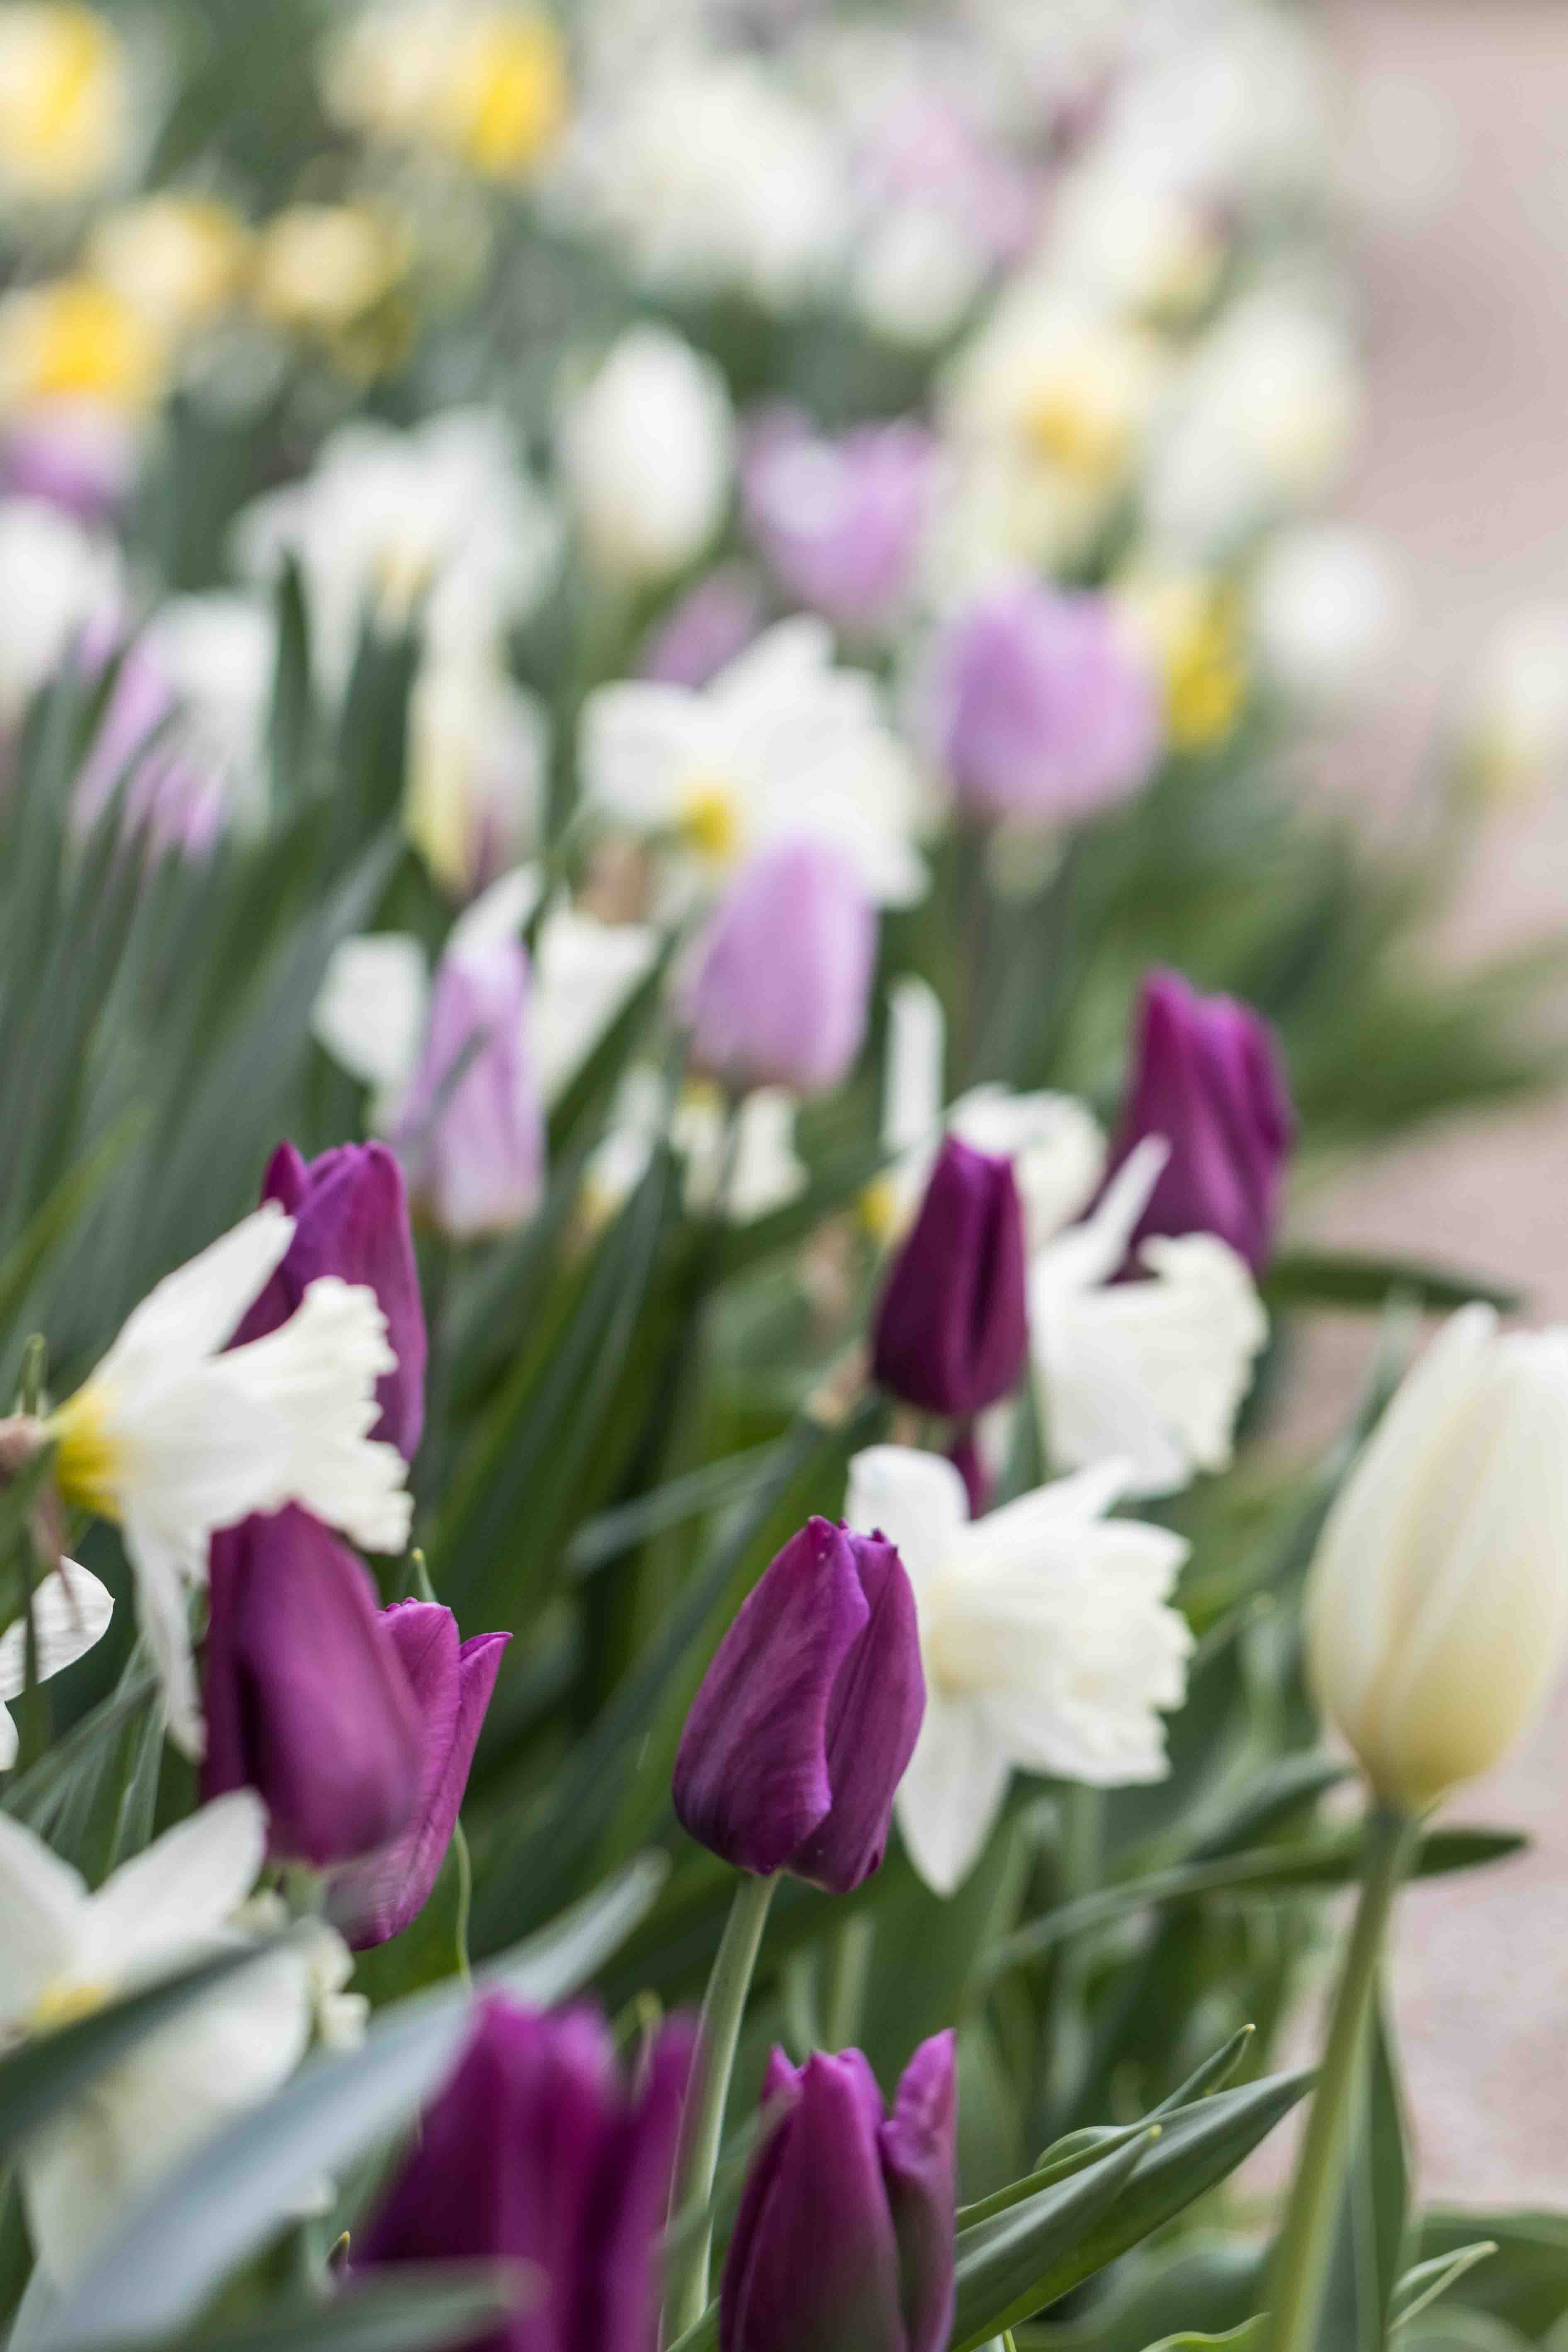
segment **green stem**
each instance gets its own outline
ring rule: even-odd
[[[1369,1816],[1367,1864],[1353,1926],[1334,1999],[1328,2040],[1284,2220],[1271,2263],[1268,2306],[1272,2315],[1271,2352],[1312,2352],[1342,2182],[1346,2141],[1365,2050],[1367,2024],[1388,1917],[1417,1834],[1417,1822],[1404,1813],[1378,1804]]]
[[[862,1912],[838,1922],[828,1937],[826,1948],[826,1980],[824,1998],[824,2046],[832,2051],[841,2051],[857,2042],[874,1948],[875,1929],[871,1919]]]
[[[698,2095],[689,2104],[681,2121],[670,2213],[707,2204],[711,2197],[731,2073],[746,2002],[775,1881],[745,1874],[740,1879],[710,1974],[700,2016],[700,2078]],[[712,2231],[710,2219],[671,2260],[666,2292],[664,2340],[668,2344],[697,2324],[707,2307]]]

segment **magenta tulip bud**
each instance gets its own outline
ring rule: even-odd
[[[643,645],[637,667],[646,679],[701,690],[758,636],[767,614],[760,581],[745,565],[734,563],[719,566],[689,588],[651,629]]]
[[[452,1611],[437,1604],[412,1601],[393,1605],[381,1620],[410,1689],[419,1727],[420,1763],[411,1817],[399,1835],[334,1874],[328,1894],[328,1914],[353,1948],[362,1949],[384,1943],[410,1924],[424,1907],[441,1867],[461,1808],[473,1756],[510,1633],[483,1633],[460,1643]]]
[[[932,751],[960,803],[984,818],[1012,818],[1042,824],[1071,825],[1130,797],[1149,781],[1162,747],[1160,697],[1154,678],[1122,637],[1112,605],[1099,594],[1058,592],[1031,583],[1011,584],[985,594],[949,625],[936,646],[928,692],[927,720]]]
[[[277,1201],[296,1223],[287,1255],[241,1323],[232,1344],[242,1344],[276,1329],[294,1313],[310,1282],[330,1276],[373,1289],[386,1320],[388,1342],[398,1361],[377,1384],[380,1418],[371,1436],[392,1444],[412,1462],[423,1431],[426,1333],[402,1171],[394,1153],[379,1142],[335,1146],[308,1163],[291,1142],[284,1139],[274,1150],[264,1176],[261,1201]]]
[[[787,406],[767,411],[754,421],[743,449],[741,472],[742,509],[748,532],[785,592],[847,632],[874,632],[896,619],[914,588],[936,485],[938,445],[927,428],[910,419],[860,425],[836,438],[816,436],[802,413]]]
[[[893,1265],[879,1307],[873,1337],[873,1374],[897,1397],[929,1412],[966,1419],[1009,1393],[1022,1375],[1027,1350],[1026,1245],[1022,1211],[1011,1161],[984,1154],[949,1135],[938,1157],[918,1216]]]
[[[527,1049],[525,1024],[530,988],[530,959],[518,939],[504,937],[464,939],[448,946],[438,967],[421,1056],[393,1139],[407,1172],[410,1192],[449,1236],[462,1240],[510,1230],[524,1221],[537,1204],[543,1184],[545,1158],[543,1114]]]
[[[357,2269],[457,2259],[511,2259],[532,2266],[536,2297],[471,2352],[655,2352],[659,2235],[666,2221],[679,2111],[691,2065],[692,2035],[680,2021],[662,2028],[637,2090],[625,2088],[603,2019],[584,2005],[542,2016],[499,1995],[484,2003],[458,2070],[424,2116],[416,2144],[355,2252]]]
[[[1111,1160],[1112,1173],[1146,1136],[1166,1138],[1171,1153],[1133,1236],[1132,1250],[1147,1237],[1210,1231],[1226,1242],[1260,1275],[1272,1253],[1284,1174],[1295,1138],[1295,1115],[1275,1033],[1251,1007],[1226,995],[1201,996],[1179,972],[1152,971],[1144,981],[1136,1017],[1131,1085]]]
[[[695,946],[679,986],[680,1013],[689,1027],[693,1066],[738,1089],[777,1084],[805,1095],[826,1092],[840,1082],[854,1064],[865,1038],[877,949],[877,914],[854,867],[843,855],[822,842],[800,839],[761,853],[735,878]]]
[[[894,1794],[912,1752],[924,1712],[925,1694],[912,1591],[895,1548],[815,1517],[777,1555],[744,1602],[721,1643],[689,1709],[678,1750],[673,1786],[676,1813],[690,1835],[737,1867],[764,1876],[784,1868],[830,1891],[847,1894],[879,1866],[885,1851]]]
[[[720,2352],[944,2352],[954,2312],[956,2088],[954,2037],[949,2031],[920,2045],[904,2072],[890,2120],[869,2066],[860,2051],[815,2054],[797,2071],[775,2050],[763,2082],[763,2105],[783,2112],[752,2165],[724,2267],[720,2305]]]
[[[206,1746],[200,1776],[203,1802],[246,1785],[258,1790],[268,1809],[270,1854],[322,1867],[347,1860],[399,1835],[414,1815],[421,1771],[422,1727],[415,1696],[383,1616],[374,1583],[359,1559],[311,1515],[294,1506],[216,1534],[210,1547],[210,1611],[203,1668]]]

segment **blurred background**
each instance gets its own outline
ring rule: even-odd
[[[1478,644],[1521,610],[1568,604],[1568,446],[1562,387],[1568,377],[1568,14],[1549,0],[1339,0],[1326,11],[1346,82],[1369,385],[1368,425],[1347,497],[1350,512],[1388,536],[1406,559],[1413,619],[1379,708],[1334,753],[1332,782],[1383,820],[1419,792],[1434,728]],[[1560,2095],[1568,2041],[1568,1697],[1563,1696],[1512,1769],[1469,1796],[1471,1816],[1519,1821],[1536,1841],[1525,1862],[1450,1890],[1415,1890],[1396,1948],[1395,1991],[1424,2170],[1433,2196],[1557,2200],[1568,2189]],[[1316,1230],[1341,1240],[1470,1255],[1520,1286],[1541,1318],[1568,1315],[1568,1104],[1559,1098],[1398,1148],[1316,1205]],[[1568,898],[1568,797],[1548,789],[1492,811],[1446,940],[1457,959],[1560,925]],[[1312,1394],[1326,1408],[1365,1342],[1351,1330],[1325,1336]]]

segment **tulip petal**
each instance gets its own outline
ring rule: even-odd
[[[823,1822],[834,1800],[826,1753],[828,1710],[837,1676],[871,1617],[847,1538],[826,1520],[816,1518],[780,1553],[749,1596],[720,1644],[689,1715],[677,1754],[673,1791],[678,1816],[692,1836],[739,1867],[767,1875],[788,1863]]]
[[[921,2043],[913,2053],[900,2083],[892,2117],[879,2127],[879,2142],[890,2212],[898,2242],[902,2283],[901,2300],[909,2352],[941,2352],[947,2343],[954,2309],[957,2092],[955,2035],[950,2029]]]
[[[887,2200],[879,2147],[883,2105],[869,2067],[858,2051],[817,2054],[799,2072],[798,2103],[780,2128],[766,2185],[744,2237],[738,2229],[725,2269],[721,2299],[721,2340],[728,2352],[907,2352],[900,2288],[899,2249]]]
[[[845,1892],[862,1883],[881,1863],[889,1832],[892,1798],[913,1750],[924,1708],[924,1691],[914,1597],[897,1552],[890,1543],[862,1539],[854,1548],[861,1585],[870,1610],[869,1622],[834,1683],[826,1717],[825,1745],[833,1804],[826,1820],[795,1853],[790,1866],[799,1876],[835,1891]]]

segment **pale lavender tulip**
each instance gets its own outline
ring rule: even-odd
[[[762,852],[738,874],[695,947],[678,992],[696,1067],[734,1087],[780,1085],[807,1095],[826,1092],[839,1083],[855,1061],[865,1037],[877,946],[877,916],[856,870],[840,853],[820,842],[801,839]]]
[[[743,446],[741,473],[742,512],[749,534],[785,592],[849,633],[875,633],[897,618],[914,587],[936,484],[939,449],[933,436],[912,418],[859,425],[837,437],[818,436],[798,409],[780,405],[755,418]]]
[[[543,1114],[528,1053],[525,1025],[530,987],[530,960],[521,941],[510,937],[460,939],[449,946],[438,967],[419,1062],[392,1139],[405,1168],[411,1197],[453,1238],[468,1239],[508,1230],[523,1222],[537,1203],[544,1181],[545,1143]]]
[[[123,505],[134,483],[138,454],[135,436],[123,415],[97,403],[59,399],[26,410],[11,421],[0,444],[0,495],[27,497],[47,502],[89,523],[106,521]]]
[[[1016,582],[987,593],[948,625],[934,650],[926,700],[931,749],[961,804],[987,818],[1007,817],[1045,824],[1075,824],[1134,794],[1150,780],[1163,744],[1160,700],[1153,676],[1124,639],[1107,599]]]

